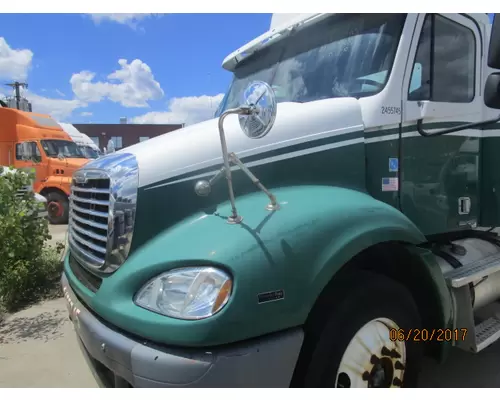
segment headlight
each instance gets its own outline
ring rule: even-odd
[[[158,276],[147,283],[137,293],[134,300],[135,304],[146,309],[171,317],[188,320],[195,320],[209,317],[220,311],[226,304],[230,297],[232,289],[232,278],[222,270],[211,267],[186,267],[172,270]]]

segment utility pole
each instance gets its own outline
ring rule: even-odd
[[[16,90],[15,91],[16,107],[19,111],[21,109],[20,106],[21,97],[20,90],[21,87],[26,88],[28,88],[28,84],[23,82],[19,82],[15,81],[16,82],[6,84],[6,85],[11,87]]]

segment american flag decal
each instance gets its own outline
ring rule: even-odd
[[[398,191],[399,187],[398,177],[391,177],[389,178],[382,178],[382,190],[383,192],[392,191]]]

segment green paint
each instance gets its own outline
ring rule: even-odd
[[[500,137],[482,138],[481,149],[481,186],[480,197],[481,201],[480,220],[482,225],[487,226],[500,226],[500,165],[499,161],[500,147]]]
[[[307,185],[324,185],[345,187],[365,191],[365,146],[361,143],[314,153],[253,167],[251,169],[267,188],[273,190],[280,187]],[[161,186],[157,183],[155,188],[148,187],[139,189],[136,222],[132,246],[132,252],[139,248],[152,238],[175,224],[196,213],[204,210],[210,212],[219,204],[228,199],[228,188],[223,178],[214,187],[209,197],[198,197],[194,191],[194,186],[198,179],[192,179],[183,182]],[[259,191],[256,187],[242,171],[233,172],[233,183],[236,196],[241,196]],[[362,137],[362,132],[353,133],[335,138],[335,142]],[[266,153],[265,158],[277,155],[275,151]],[[217,166],[207,171],[213,171],[212,177],[221,166]],[[308,150],[302,144],[298,150]],[[248,158],[244,162],[256,161]],[[199,171],[190,175],[199,175]],[[322,140],[319,145],[325,144]]]
[[[390,157],[398,157],[399,140],[388,140],[386,141],[371,143],[366,146],[366,176],[367,192],[371,194],[373,197],[390,205],[396,208],[399,208],[399,192],[395,191],[391,192],[390,191],[384,192],[382,190],[382,178],[392,177],[396,177],[399,175],[394,172],[389,172],[388,161]],[[392,133],[384,133],[388,134]]]
[[[299,186],[277,189],[275,193],[282,206],[282,210],[272,213],[265,210],[268,199],[263,193],[254,193],[239,197],[237,204],[239,212],[244,216],[243,225],[229,225],[225,219],[231,210],[226,202],[218,208],[218,214],[197,213],[154,237],[134,253],[118,271],[104,281],[98,292],[90,297],[69,273],[70,283],[78,295],[105,320],[136,335],[155,341],[177,345],[202,346],[222,344],[250,338],[303,324],[318,295],[335,273],[351,258],[365,248],[380,242],[395,240],[415,244],[423,242],[425,238],[411,222],[395,209],[359,191],[325,186]],[[229,270],[235,279],[234,294],[226,307],[217,316],[201,321],[183,321],[162,316],[135,306],[131,299],[144,282],[160,273],[176,267],[191,265],[220,265]],[[285,300],[257,305],[257,294],[280,289],[285,291]]]
[[[479,139],[459,136],[444,135],[431,138],[410,137],[402,140],[403,152],[402,183],[401,202],[403,212],[426,234],[442,233],[470,228],[460,223],[478,219],[479,169]],[[470,197],[472,202],[471,212],[467,215],[458,215],[458,197]]]

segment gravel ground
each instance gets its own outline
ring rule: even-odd
[[[61,242],[64,243],[65,239],[66,232],[68,227],[67,225],[49,225],[49,231],[52,237],[51,240],[47,241],[47,245],[48,244],[52,246],[55,246],[57,242]]]

